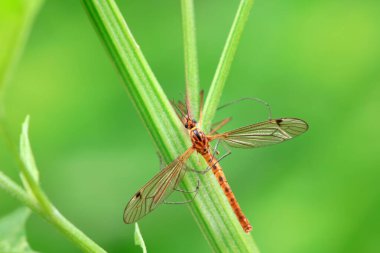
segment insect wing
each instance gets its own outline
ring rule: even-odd
[[[305,121],[295,118],[281,118],[279,119],[273,119],[263,122],[246,126],[221,134],[211,137],[213,139],[219,138],[225,141],[229,145],[233,147],[244,148],[254,148],[266,146],[279,143],[293,138],[307,131],[308,127],[307,123]]]
[[[129,224],[135,222],[147,214],[152,211],[166,199],[174,190],[178,185],[182,178],[185,173],[184,166],[187,159],[192,153],[194,149],[190,148],[182,155],[176,159],[166,167],[157,174],[136,193],[128,203],[124,211],[124,222]]]

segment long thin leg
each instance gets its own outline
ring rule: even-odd
[[[197,183],[197,185],[195,189],[190,191],[188,191],[181,189],[174,189],[172,190],[180,192],[185,193],[193,193],[197,192],[200,186],[200,182],[198,178]]]
[[[217,123],[215,127],[213,128],[209,134],[210,135],[214,134],[214,133],[225,125],[230,121],[232,120],[232,117],[228,117],[230,118],[227,118],[223,120],[222,121]]]
[[[272,119],[272,113],[270,105],[265,101],[261,99],[252,97],[247,97],[245,98],[241,98],[228,103],[221,106],[216,109],[219,110],[221,109],[237,103],[243,101],[249,100],[258,102],[262,104],[267,107],[268,113],[269,120],[270,119]]]
[[[223,141],[221,142],[223,147],[226,151],[227,153],[231,153],[231,152],[228,145],[224,142]]]
[[[160,166],[160,170],[162,170],[166,167],[166,163],[165,163],[163,158],[160,152],[158,151],[156,152],[159,158]]]
[[[189,203],[193,201],[197,195],[199,191],[200,186],[200,182],[198,178],[197,183],[197,185],[195,190],[191,191],[187,191],[180,189],[175,189],[173,190],[185,193],[195,193],[191,199],[185,201],[177,202],[165,201],[162,203],[167,204],[184,204]]]
[[[219,151],[217,149],[221,140],[219,139],[218,139],[215,145],[212,156],[215,157],[215,153],[217,155],[219,155]]]
[[[209,166],[205,169],[204,170],[200,170],[188,169],[190,171],[200,174],[204,174],[208,172],[215,164],[220,162],[220,161],[226,157],[231,154],[230,150],[229,152],[220,157],[211,167]]]

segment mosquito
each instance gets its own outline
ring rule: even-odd
[[[177,191],[184,191],[177,188],[186,171],[190,169],[186,167],[186,162],[191,155],[196,152],[204,158],[209,166],[204,170],[190,170],[203,174],[211,169],[223,191],[244,231],[248,233],[253,229],[240,207],[226,179],[226,177],[219,163],[221,159],[230,154],[230,151],[217,160],[215,153],[218,154],[217,147],[220,141],[225,143],[229,146],[236,148],[256,148],[279,143],[293,138],[307,131],[308,127],[306,122],[297,118],[284,118],[272,119],[270,110],[270,118],[266,121],[245,126],[234,130],[219,134],[217,131],[222,127],[229,122],[231,118],[226,119],[217,124],[208,136],[197,126],[202,123],[203,92],[201,92],[201,102],[200,107],[199,124],[192,116],[187,99],[185,104],[181,102],[177,104],[173,103],[173,107],[181,120],[184,126],[188,131],[192,144],[183,154],[178,157],[158,173],[139,190],[133,196],[127,205],[124,211],[124,222],[128,224],[133,223],[140,219],[155,209],[167,199],[172,192]],[[211,151],[209,143],[217,139],[214,152]],[[194,197],[198,191],[199,187],[199,180],[198,184]]]

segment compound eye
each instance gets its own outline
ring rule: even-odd
[[[188,128],[188,123],[186,121],[185,126],[185,128]]]

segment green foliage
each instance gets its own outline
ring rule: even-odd
[[[8,129],[4,113],[3,97],[0,93],[0,131],[6,142],[16,163],[19,167],[20,175],[26,191],[20,187],[0,170],[0,188],[4,190],[50,222],[65,234],[70,239],[86,252],[106,252],[92,241],[82,232],[73,225],[54,207],[39,185],[39,174],[32,151],[28,135],[29,121],[29,116],[25,119],[20,137],[20,151],[18,155]],[[13,66],[17,61],[29,32],[38,9],[42,1],[7,1],[0,2],[0,34],[2,38],[2,49],[0,52],[0,89],[10,76]],[[0,227],[0,252],[9,253],[13,253],[32,252],[27,245],[24,233],[20,226],[24,225],[26,219],[29,214],[29,210],[23,209],[11,216],[4,218]]]
[[[380,121],[377,116],[380,105],[380,71],[380,29],[379,1],[297,1],[256,1],[242,37],[224,89],[220,104],[243,97],[258,97],[270,103],[274,117],[299,117],[310,123],[310,131],[297,140],[268,148],[249,151],[237,150],[222,162],[223,169],[240,205],[253,226],[253,234],[262,252],[303,253],[323,253],[380,252],[378,238],[380,223],[380,188],[378,184],[380,176],[379,133],[374,130]],[[120,79],[86,17],[81,4],[68,1],[48,1],[42,8],[18,68],[8,86],[6,101],[8,122],[14,141],[26,114],[32,115],[30,137],[44,189],[71,220],[112,252],[141,252],[140,248],[133,245],[133,227],[122,223],[123,206],[139,187],[155,174],[159,167],[153,143],[134,108],[120,85]],[[172,1],[118,1],[121,11],[167,96],[174,99],[183,99],[185,78],[184,74],[180,3]],[[192,217],[186,205],[161,207],[139,222],[149,249],[155,252],[208,252],[210,248]],[[238,1],[195,1],[200,87],[207,92],[215,71]],[[34,248],[42,252],[82,252],[75,245],[50,229],[48,224],[36,217],[28,225],[28,232],[34,235],[30,240]],[[233,119],[222,131],[267,119],[265,109],[254,104],[244,103],[216,112],[216,121],[232,115]],[[17,178],[15,162],[9,159],[7,149],[0,139],[0,169],[11,178]],[[17,204],[0,189],[0,215],[4,215]],[[13,188],[0,172],[0,188],[8,183],[8,188],[26,193],[21,187]],[[212,186],[213,177],[207,178],[201,184],[201,190]],[[29,195],[18,194],[13,196],[26,197],[30,201]],[[4,37],[0,34],[0,45]]]
[[[30,210],[26,208],[21,208],[0,219],[0,252],[5,253],[37,253],[36,251],[32,250],[27,241],[26,236],[25,228],[25,224],[30,214]]]
[[[30,144],[29,138],[28,137],[29,121],[30,117],[28,116],[27,116],[22,126],[22,130],[20,138],[20,158],[26,169],[26,171],[20,175],[23,182],[24,186],[31,195],[33,195],[33,193],[27,180],[25,177],[24,173],[28,173],[31,178],[34,181],[38,184],[39,179],[39,175],[32,151]]]
[[[22,160],[19,164],[22,179],[27,192],[19,186],[3,173],[0,170],[0,187],[44,218],[53,225],[81,248],[84,252],[105,252],[102,248],[95,243],[87,236],[67,220],[54,206],[45,194],[39,184],[38,179],[38,170],[35,164],[30,145],[28,135],[29,117],[27,117],[23,125],[23,128],[20,139],[20,159]],[[15,158],[18,162],[19,157]]]
[[[25,43],[33,23],[35,17],[43,1],[41,0],[2,0],[0,3],[0,36],[1,40],[0,59],[0,92],[2,87],[10,77],[12,70],[20,57]]]
[[[134,233],[135,244],[140,246],[142,249],[143,253],[147,253],[147,251],[145,243],[142,236],[141,232],[139,228],[138,223],[135,223],[135,235]]]

